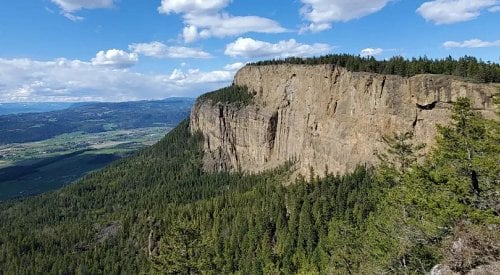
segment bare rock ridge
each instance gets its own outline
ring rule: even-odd
[[[435,124],[446,124],[449,120],[451,103],[459,97],[467,96],[473,101],[473,107],[487,117],[496,117],[492,99],[497,90],[496,84],[475,84],[453,76],[433,75],[419,75],[408,78],[398,76],[348,71],[332,65],[270,65],[266,66],[245,66],[235,76],[234,84],[247,87],[256,94],[254,104],[241,107],[230,104],[213,103],[208,100],[199,100],[193,108],[190,119],[191,131],[201,131],[205,137],[204,146],[205,153],[204,168],[208,170],[220,170],[256,172],[276,167],[289,160],[296,160],[299,173],[307,176],[312,166],[316,174],[322,175],[327,171],[341,174],[352,170],[360,163],[374,164],[377,160],[373,153],[383,148],[382,136],[396,132],[413,131],[417,142],[432,144],[436,131]]]

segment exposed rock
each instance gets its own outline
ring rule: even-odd
[[[472,275],[496,275],[500,274],[500,262],[496,262],[488,265],[483,265],[476,268],[467,273],[467,274]]]
[[[495,84],[475,84],[456,77],[437,75],[419,75],[409,78],[397,76],[350,72],[342,68],[329,65],[271,65],[267,66],[246,66],[236,74],[234,84],[248,87],[256,93],[254,105],[240,107],[220,103],[215,106],[210,102],[198,101],[191,112],[191,128],[192,132],[200,130],[205,135],[205,170],[239,170],[255,172],[278,166],[289,160],[296,159],[299,174],[307,175],[311,166],[318,175],[323,175],[325,171],[340,173],[351,171],[359,164],[372,164],[377,161],[373,153],[383,148],[382,136],[396,132],[414,131],[416,142],[433,144],[436,124],[446,124],[449,120],[451,103],[459,97],[467,96],[472,100],[474,108],[490,118],[495,117],[492,97],[497,91]]]
[[[101,228],[98,233],[96,239],[97,239],[97,243],[101,243],[114,236],[118,233],[121,228],[121,226],[118,222],[114,221],[116,222],[112,222],[106,226]]]
[[[458,275],[459,273],[454,272],[447,266],[442,264],[438,264],[432,268],[429,274],[432,275]]]
[[[496,275],[500,274],[500,262],[496,262],[494,263],[480,266],[475,268],[471,270],[466,273],[468,275]],[[432,268],[429,274],[432,275],[459,275],[460,273],[452,271],[449,266],[441,264],[438,264]]]
[[[443,252],[443,259],[442,263],[448,268],[456,272],[463,274],[500,274],[500,272],[493,272],[500,269],[500,237],[497,226],[482,226],[474,225],[467,221],[460,221],[453,229],[453,233],[450,238],[444,241]]]

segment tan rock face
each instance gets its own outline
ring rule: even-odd
[[[238,170],[255,172],[279,166],[288,160],[296,160],[299,174],[308,175],[311,166],[317,175],[322,175],[326,172],[343,173],[353,170],[359,163],[375,164],[377,160],[373,153],[383,148],[382,136],[397,132],[413,131],[417,142],[432,144],[436,131],[435,124],[446,124],[449,120],[451,103],[459,97],[466,96],[472,100],[474,108],[481,111],[486,117],[495,117],[492,99],[498,88],[492,84],[474,84],[454,77],[437,75],[423,75],[407,78],[397,76],[350,72],[344,69],[330,65],[272,65],[267,66],[246,66],[237,73],[234,83],[256,92],[255,104],[239,108],[232,105],[214,104],[209,101],[199,101],[193,108],[190,119],[192,132],[201,131],[205,137],[205,169],[210,170]]]

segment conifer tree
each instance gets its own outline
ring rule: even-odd
[[[207,255],[201,239],[201,235],[198,229],[192,224],[186,224],[180,223],[173,226],[161,240],[160,242],[159,255],[152,258],[153,268],[156,271],[164,274],[198,274],[209,266],[205,260],[204,260]]]
[[[462,202],[466,204],[473,204],[476,208],[480,207],[484,204],[491,204],[491,199],[486,196],[482,198],[481,194],[484,190],[488,194],[492,195],[497,193],[500,177],[500,169],[498,165],[500,150],[500,122],[493,120],[489,121],[481,117],[478,113],[473,110],[471,101],[467,98],[459,98],[452,108],[452,123],[448,126],[439,126],[437,141],[439,149],[435,153],[432,159],[435,163],[437,168],[434,180],[441,182],[445,182],[454,186],[460,193]],[[494,188],[495,192],[491,192]]]

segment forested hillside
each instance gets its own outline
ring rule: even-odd
[[[189,135],[189,125],[184,121],[159,143],[61,190],[25,200],[0,204],[0,268],[4,274],[40,274],[44,273],[77,274],[161,273],[174,274],[295,274],[327,274],[426,273],[437,263],[444,263],[455,271],[464,272],[499,260],[498,209],[499,198],[500,128],[499,122],[486,120],[472,111],[468,100],[462,99],[455,105],[451,125],[439,127],[438,144],[421,163],[415,162],[422,146],[412,143],[410,132],[386,137],[388,151],[379,155],[383,162],[379,168],[360,167],[349,176],[318,175],[305,179],[289,180],[295,163],[289,163],[275,170],[253,175],[218,173],[206,173],[201,170],[202,135]],[[463,240],[463,253],[455,253],[453,246],[458,237]]]

